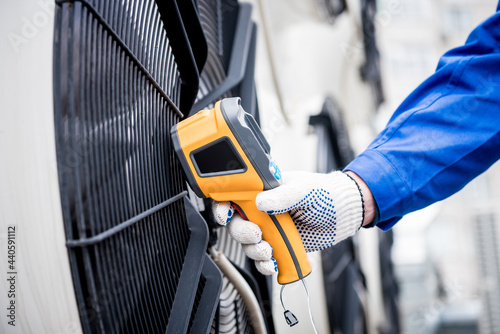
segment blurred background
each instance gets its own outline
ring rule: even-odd
[[[400,301],[405,333],[425,333],[440,326],[446,329],[445,333],[466,333],[478,331],[482,333],[495,333],[500,331],[499,229],[498,224],[500,195],[498,191],[500,164],[497,163],[456,195],[419,212],[406,216],[394,229],[394,241],[393,258],[400,287]],[[401,10],[386,27],[379,29],[382,70],[387,101],[380,109],[377,123],[380,127],[387,117],[413,88],[435,69],[437,58],[451,48],[462,45],[472,29],[491,14],[497,1],[402,1]],[[389,6],[390,1],[379,1],[380,10]]]
[[[439,57],[449,49],[462,45],[473,28],[494,12],[497,4],[495,0],[378,0],[373,18],[374,29],[362,27],[362,18],[352,18],[355,26],[344,16],[321,15],[304,1],[258,1],[259,5],[266,7],[268,25],[272,35],[271,52],[278,78],[275,82],[269,76],[267,53],[257,60],[261,70],[256,77],[264,123],[267,121],[273,153],[284,169],[316,169],[314,154],[310,149],[316,136],[305,136],[308,130],[303,116],[320,109],[321,97],[328,93],[341,106],[351,144],[356,154],[362,151],[378,131],[384,127],[392,113],[413,89],[435,71]],[[498,162],[460,192],[448,199],[405,217],[392,229],[394,242],[390,255],[394,265],[395,281],[399,291],[397,301],[402,333],[500,333],[500,232],[498,228],[500,167]],[[361,262],[369,285],[378,274],[369,264],[377,261],[363,248],[371,249],[377,230],[367,230],[360,233]],[[371,54],[366,49],[376,45],[379,53],[381,88],[357,73]],[[288,116],[288,123],[273,130],[273,119],[268,118],[272,109],[277,116],[281,107]],[[372,325],[382,331],[388,315],[378,314],[371,309]],[[331,8],[341,8],[342,1],[324,1]],[[357,37],[363,30],[370,42],[363,44]],[[351,12],[358,4],[354,1],[345,1]],[[284,101],[280,107],[276,97],[276,86]],[[376,298],[375,288],[369,290],[372,300]]]
[[[189,193],[196,208],[185,212],[184,204],[144,222],[131,213],[140,223],[115,249],[113,236],[99,245],[67,246],[77,241],[76,222],[86,236],[108,223],[120,225],[130,217],[110,218],[104,214],[95,223],[85,215],[94,209],[121,215],[116,202],[127,208],[141,202],[146,209],[157,202],[143,203],[150,193],[163,194],[166,200],[188,186],[174,163],[163,165],[172,152],[152,141],[169,142],[168,128],[180,119],[169,107],[164,109],[144,102],[157,89],[170,96],[174,104],[197,108],[212,107],[217,98],[247,94],[248,109],[258,120],[281,170],[329,171],[342,168],[369,144],[404,98],[435,70],[439,57],[449,49],[462,45],[473,28],[496,11],[496,0],[193,0],[200,24],[184,6],[179,26],[167,26],[172,13],[158,5],[183,1],[113,1],[123,15],[118,17],[106,1],[9,0],[0,2],[0,90],[2,94],[0,132],[0,246],[5,249],[7,226],[18,226],[17,328],[0,321],[0,333],[134,333],[150,325],[159,333],[176,332],[169,317],[183,290],[177,280],[182,271],[169,262],[179,246],[171,231],[186,223],[196,210],[205,218],[209,204]],[[500,332],[500,162],[450,198],[403,218],[389,233],[367,228],[332,249],[309,255],[314,271],[307,279],[314,318],[320,333],[491,334]],[[239,247],[220,230],[208,223],[210,240],[201,246],[197,263],[212,264],[205,251],[211,247],[225,253],[246,279],[263,294],[262,313],[267,317],[269,333],[313,333],[306,295],[301,284],[286,286],[283,302],[299,319],[299,325],[289,328],[283,318],[277,280],[260,278]],[[175,314],[186,316],[186,332],[198,333],[192,327],[203,315],[206,333],[252,333],[251,319],[239,294],[219,272],[207,274],[203,266],[188,289],[200,292],[199,298]],[[193,34],[187,40],[195,55],[203,48],[193,41],[197,27],[209,37],[207,66],[200,68],[192,101],[183,100],[184,57],[166,47],[182,28]],[[238,44],[240,31],[246,36],[244,52],[237,52],[246,64],[244,80],[214,95],[230,71],[231,47]],[[89,92],[87,107],[98,115],[86,123],[69,112],[64,114],[70,98],[81,101],[70,93],[81,77]],[[127,86],[126,98],[108,104],[115,82],[131,83],[132,69],[145,89]],[[176,185],[163,188],[155,176],[131,172],[135,167],[142,171],[155,167]],[[81,13],[93,30],[80,40],[72,35]],[[95,66],[100,60],[93,51],[109,41],[117,55],[112,61],[100,52],[104,65]],[[151,151],[145,155],[131,139],[124,134],[136,133]],[[4,279],[0,287],[0,306],[5,310],[9,287]],[[68,66],[81,55],[91,71]],[[203,298],[205,280],[215,296],[210,302]],[[85,179],[87,169],[105,181],[92,183]],[[96,142],[82,140],[80,127],[95,137]],[[127,67],[115,69],[118,55],[129,62]],[[88,198],[94,196],[95,206],[79,211]],[[145,162],[161,166],[141,166],[133,160],[146,157]],[[70,188],[71,182],[87,184],[89,189]],[[122,156],[108,159],[107,152],[121,151]],[[7,262],[1,259],[0,269],[7,274]],[[155,117],[142,122],[153,108]],[[145,177],[139,182],[131,177],[132,173]],[[196,302],[208,309],[198,313]],[[157,78],[155,90],[148,85]],[[161,237],[168,241],[153,245]],[[169,62],[160,63],[158,54]]]

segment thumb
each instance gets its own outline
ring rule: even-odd
[[[258,209],[272,215],[279,214],[289,211],[295,208],[297,204],[303,196],[301,189],[295,186],[286,184],[276,188],[259,193],[256,198],[256,205]]]

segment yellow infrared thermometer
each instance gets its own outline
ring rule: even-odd
[[[212,199],[218,201],[231,201],[242,217],[258,225],[262,229],[263,237],[273,248],[273,256],[276,260],[278,268],[278,283],[287,284],[303,279],[311,272],[311,266],[299,234],[289,214],[269,215],[257,209],[255,201],[258,193],[281,185],[281,174],[279,168],[270,156],[270,146],[252,115],[245,112],[241,106],[240,98],[226,98],[216,103],[212,110],[203,110],[175,125],[170,131],[176,153],[185,172],[188,182],[193,190],[199,197]]]

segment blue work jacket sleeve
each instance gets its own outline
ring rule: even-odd
[[[345,170],[351,170],[360,176],[367,184],[372,192],[378,207],[379,217],[378,227],[388,230],[405,214],[422,208],[448,197],[464,187],[467,183],[487,169],[500,158],[500,11],[474,29],[468,38],[465,45],[451,50],[442,56],[435,72],[405,99],[392,116],[386,127],[375,139],[366,150],[348,165]]]

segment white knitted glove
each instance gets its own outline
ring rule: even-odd
[[[279,187],[259,193],[256,199],[256,204],[258,209],[272,215],[280,214],[289,211],[292,218],[297,228],[307,252],[318,251],[334,245],[350,236],[354,235],[361,226],[364,216],[364,206],[361,192],[357,184],[351,177],[344,173],[338,171],[327,174],[300,172],[283,173],[283,184]]]
[[[212,209],[214,217],[217,223],[222,226],[227,226],[228,232],[234,240],[242,244],[243,250],[248,257],[255,260],[255,264],[258,271],[265,275],[269,275],[277,272],[277,265],[276,261],[272,256],[272,248],[268,242],[262,240],[262,231],[257,225],[244,219],[235,211],[230,202],[214,202]]]
[[[256,204],[258,209],[272,215],[280,214],[289,211],[294,221],[307,252],[318,251],[334,245],[350,236],[354,235],[362,224],[364,211],[361,193],[357,184],[352,178],[339,171],[326,174],[303,172],[293,172],[283,173],[283,185],[274,189],[265,191],[257,195]],[[257,270],[266,275],[277,271],[276,261],[272,257],[272,248],[267,242],[261,241],[262,233],[260,229],[256,224],[243,220],[238,214],[234,214],[234,210],[229,202],[214,202],[213,211],[216,221],[221,225],[228,225],[230,235],[237,241],[243,244],[243,248],[248,257],[256,260]]]

